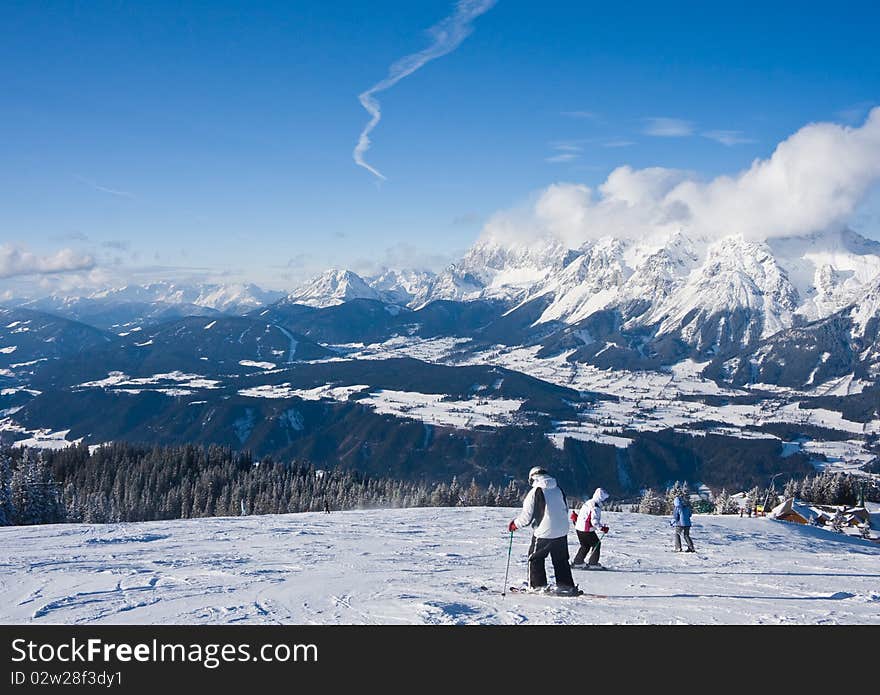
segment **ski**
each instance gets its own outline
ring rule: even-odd
[[[599,566],[579,565],[575,565],[570,569],[580,571],[610,571],[613,569],[606,566]]]
[[[546,596],[550,597],[569,598],[583,597],[592,598],[609,598],[605,595],[595,594],[585,592],[579,588],[577,594],[564,594],[553,591],[546,592],[530,591],[526,588],[522,587],[509,587],[508,592],[516,594],[525,595]]]

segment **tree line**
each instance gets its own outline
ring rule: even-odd
[[[799,480],[792,478],[785,484],[782,494],[784,498],[795,498],[811,504],[856,506],[864,500],[880,501],[880,487],[875,479],[841,472],[822,472],[812,476],[807,476]],[[689,499],[691,494],[688,484],[677,481],[663,493],[651,488],[646,489],[637,503],[630,507],[631,511],[648,514],[659,515],[671,514],[676,496]],[[696,513],[734,514],[740,513],[740,503],[723,488],[711,501],[702,499],[691,504]],[[768,499],[768,506],[775,506],[778,495],[777,489],[755,487],[747,491],[743,502],[746,508],[754,510]]]
[[[100,523],[315,511],[381,508],[454,506],[512,506],[520,503],[523,490],[513,481],[504,487],[463,484],[456,480],[431,484],[365,476],[353,471],[319,470],[305,463],[281,463],[268,458],[256,462],[249,453],[218,446],[142,446],[126,443],[113,443],[91,450],[83,444],[59,450],[0,449],[0,525],[21,525],[68,522]]]
[[[91,450],[83,444],[58,450],[0,449],[0,526],[71,522],[100,523],[318,511],[381,508],[467,506],[519,506],[525,489],[512,480],[506,486],[462,484],[454,477],[449,483],[408,482],[342,470],[319,470],[303,462],[282,463],[269,458],[257,461],[248,453],[214,445],[151,446],[115,442]],[[855,505],[864,499],[880,501],[878,482],[850,474],[825,472],[787,481],[783,494],[814,504]],[[677,482],[662,492],[649,487],[628,510],[657,515],[670,514],[676,497],[690,498],[688,483]],[[693,503],[695,513],[739,514],[739,503],[723,488],[712,501],[700,500]],[[766,499],[776,500],[776,491],[756,486],[747,492],[746,504],[754,509]],[[606,506],[610,511],[622,511],[622,503],[613,501]]]

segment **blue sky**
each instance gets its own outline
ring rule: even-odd
[[[617,166],[686,168],[703,178],[736,172],[771,154],[777,143],[812,120],[858,125],[880,100],[880,58],[875,45],[880,12],[875,3],[659,3],[533,2],[502,0],[472,22],[472,32],[452,51],[429,62],[381,94],[382,115],[365,158],[388,178],[383,182],[352,160],[352,151],[369,117],[357,96],[383,79],[394,62],[431,44],[426,30],[454,12],[452,0],[348,2],[30,2],[4,2],[0,24],[0,134],[0,245],[40,259],[63,251],[91,258],[103,278],[224,277],[286,288],[329,264],[366,271],[382,262],[442,265],[470,245],[491,213],[514,206],[556,181],[596,186]],[[871,200],[852,223],[862,232],[880,239],[880,226]],[[0,280],[1,285],[42,277],[39,262],[33,274]]]

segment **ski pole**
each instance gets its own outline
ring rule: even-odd
[[[512,549],[513,531],[510,531],[510,541],[507,560],[507,566],[505,574],[504,587],[502,593],[502,597],[506,596],[509,568],[510,560]]]
[[[591,549],[590,554],[588,558],[586,558],[586,562],[589,563],[591,558],[597,553],[603,538],[608,534],[603,532],[599,537],[598,535],[598,540],[595,546]]]

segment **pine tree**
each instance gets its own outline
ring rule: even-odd
[[[53,478],[48,464],[41,453],[25,449],[17,467],[12,474],[10,487],[11,505],[15,510],[15,523],[23,525],[50,523],[57,523],[64,520],[64,514],[59,488]]]
[[[462,489],[456,477],[454,475],[448,490],[448,494],[449,504],[459,506],[462,504]]]
[[[722,489],[721,493],[717,497],[715,501],[715,514],[736,514],[739,510],[739,505],[729,494],[726,489]]]
[[[638,507],[638,512],[644,514],[661,515],[665,514],[666,504],[665,499],[659,496],[655,490],[649,488],[644,491]]]
[[[801,481],[799,497],[803,500],[809,502],[814,502],[814,492],[815,488],[814,483],[814,477],[808,476]]]
[[[8,454],[0,453],[0,526],[11,525],[15,523],[16,515],[12,497],[12,464],[11,459]]]
[[[757,485],[747,492],[746,497],[746,507],[749,512],[756,510],[757,507],[763,500],[762,492]]]
[[[834,505],[842,503],[842,491],[843,487],[841,474],[837,474],[830,477],[826,477],[825,484],[823,487],[823,501],[827,504]]]

